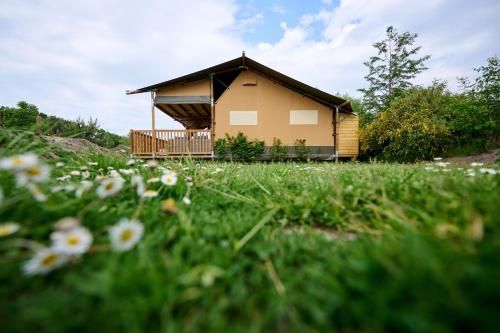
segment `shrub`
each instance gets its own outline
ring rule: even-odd
[[[412,90],[409,94],[393,102],[387,111],[381,112],[375,117],[374,121],[360,130],[360,140],[362,154],[370,156],[378,156],[390,161],[407,162],[430,159],[434,157],[443,155],[451,138],[451,132],[443,116],[446,112],[445,101],[443,97],[443,86],[435,86],[425,89],[420,88]]]
[[[307,160],[310,150],[306,145],[306,139],[296,139],[295,142],[295,151],[298,158],[298,159],[303,161]]]
[[[218,139],[215,144],[216,153],[218,154],[219,158],[225,158],[227,152],[231,152],[231,158],[236,161],[248,162],[249,161],[255,161],[263,154],[264,150],[264,141],[257,140],[249,141],[246,135],[240,132],[235,136],[231,136],[226,133],[224,139]]]
[[[225,158],[227,154],[228,147],[228,143],[226,139],[222,138],[220,138],[215,141],[215,153],[216,153],[218,158]]]
[[[271,156],[271,160],[274,161],[282,161],[286,159],[287,155],[287,147],[283,145],[282,141],[278,138],[273,138],[273,144],[270,150]]]

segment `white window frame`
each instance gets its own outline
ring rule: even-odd
[[[295,110],[290,110],[289,117],[289,124],[292,125],[318,125],[318,110],[312,110],[299,109]]]
[[[232,126],[254,126],[258,125],[258,112],[255,110],[232,110],[229,114],[229,124]]]

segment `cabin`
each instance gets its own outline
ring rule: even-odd
[[[214,144],[217,139],[224,138],[226,134],[233,136],[241,132],[251,139],[264,140],[267,152],[272,145],[274,137],[280,139],[288,149],[289,154],[293,156],[294,146],[297,139],[305,140],[311,157],[321,159],[355,158],[358,154],[358,116],[353,112],[350,102],[305,84],[252,60],[243,53],[241,57],[183,76],[135,90],[128,90],[126,94],[151,93],[151,129],[134,129],[130,131],[131,152],[137,157],[158,158],[193,156],[203,158],[214,158]],[[183,130],[171,129],[159,129],[154,126],[158,110],[183,125]]]

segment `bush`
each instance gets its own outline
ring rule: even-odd
[[[414,89],[405,96],[393,102],[387,111],[378,113],[373,122],[360,130],[360,136],[361,152],[366,156],[373,157],[377,156],[389,161],[406,162],[431,159],[433,157],[443,155],[451,138],[451,132],[443,116],[446,112],[445,101],[443,97],[443,86],[435,86],[425,89]]]
[[[0,106],[0,111],[4,113],[4,127],[9,128],[18,129],[28,131],[34,131],[36,127],[36,117],[39,115],[42,121],[39,126],[40,132],[49,135],[55,135],[63,137],[72,137],[83,138],[101,146],[108,148],[113,148],[126,141],[123,137],[109,132],[99,127],[97,119],[90,118],[87,121],[79,117],[75,121],[67,120],[54,116],[49,116],[39,112],[36,106],[23,101],[19,101],[16,108]]]
[[[240,132],[235,136],[231,136],[226,133],[224,139],[218,139],[215,144],[215,149],[217,154],[219,158],[225,158],[227,153],[230,152],[232,160],[246,162],[251,161],[255,161],[263,154],[264,150],[264,141],[257,140],[249,141],[246,135]]]
[[[310,150],[306,145],[306,139],[296,139],[295,142],[295,151],[298,159],[303,161],[307,160]]]
[[[271,148],[270,147],[271,159],[273,161],[282,161],[286,159],[287,155],[287,147],[283,145],[282,141],[278,138],[273,138],[273,144]]]

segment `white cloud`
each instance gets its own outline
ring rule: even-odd
[[[244,40],[244,32],[260,28],[264,17],[252,3],[238,3],[234,0],[151,0],[146,5],[136,1],[112,0],[107,1],[95,0],[63,2],[55,0],[44,0],[36,2],[21,2],[14,0],[2,0],[0,7],[0,105],[12,105],[23,99],[38,105],[43,112],[71,118],[92,116],[98,118],[103,127],[122,134],[133,128],[150,128],[149,96],[145,94],[126,96],[125,90],[159,82],[234,58],[246,50],[248,56],[282,72],[326,91],[356,93],[356,89],[363,86],[366,69],[362,64],[373,52],[372,43],[383,38],[386,26],[393,25],[401,31],[419,32],[418,44],[422,46],[422,54],[431,54],[430,69],[417,78],[416,83],[430,83],[434,77],[454,81],[456,76],[473,75],[472,68],[485,62],[486,57],[499,54],[500,24],[496,16],[500,11],[500,3],[492,1],[440,0],[419,1],[389,0],[343,0],[337,5],[324,1],[324,9],[305,15],[296,23],[290,22],[275,25],[282,31],[282,38],[276,43],[263,42],[248,45]],[[158,116],[158,127],[171,128],[180,126],[165,116]],[[236,19],[242,10],[249,15]]]

